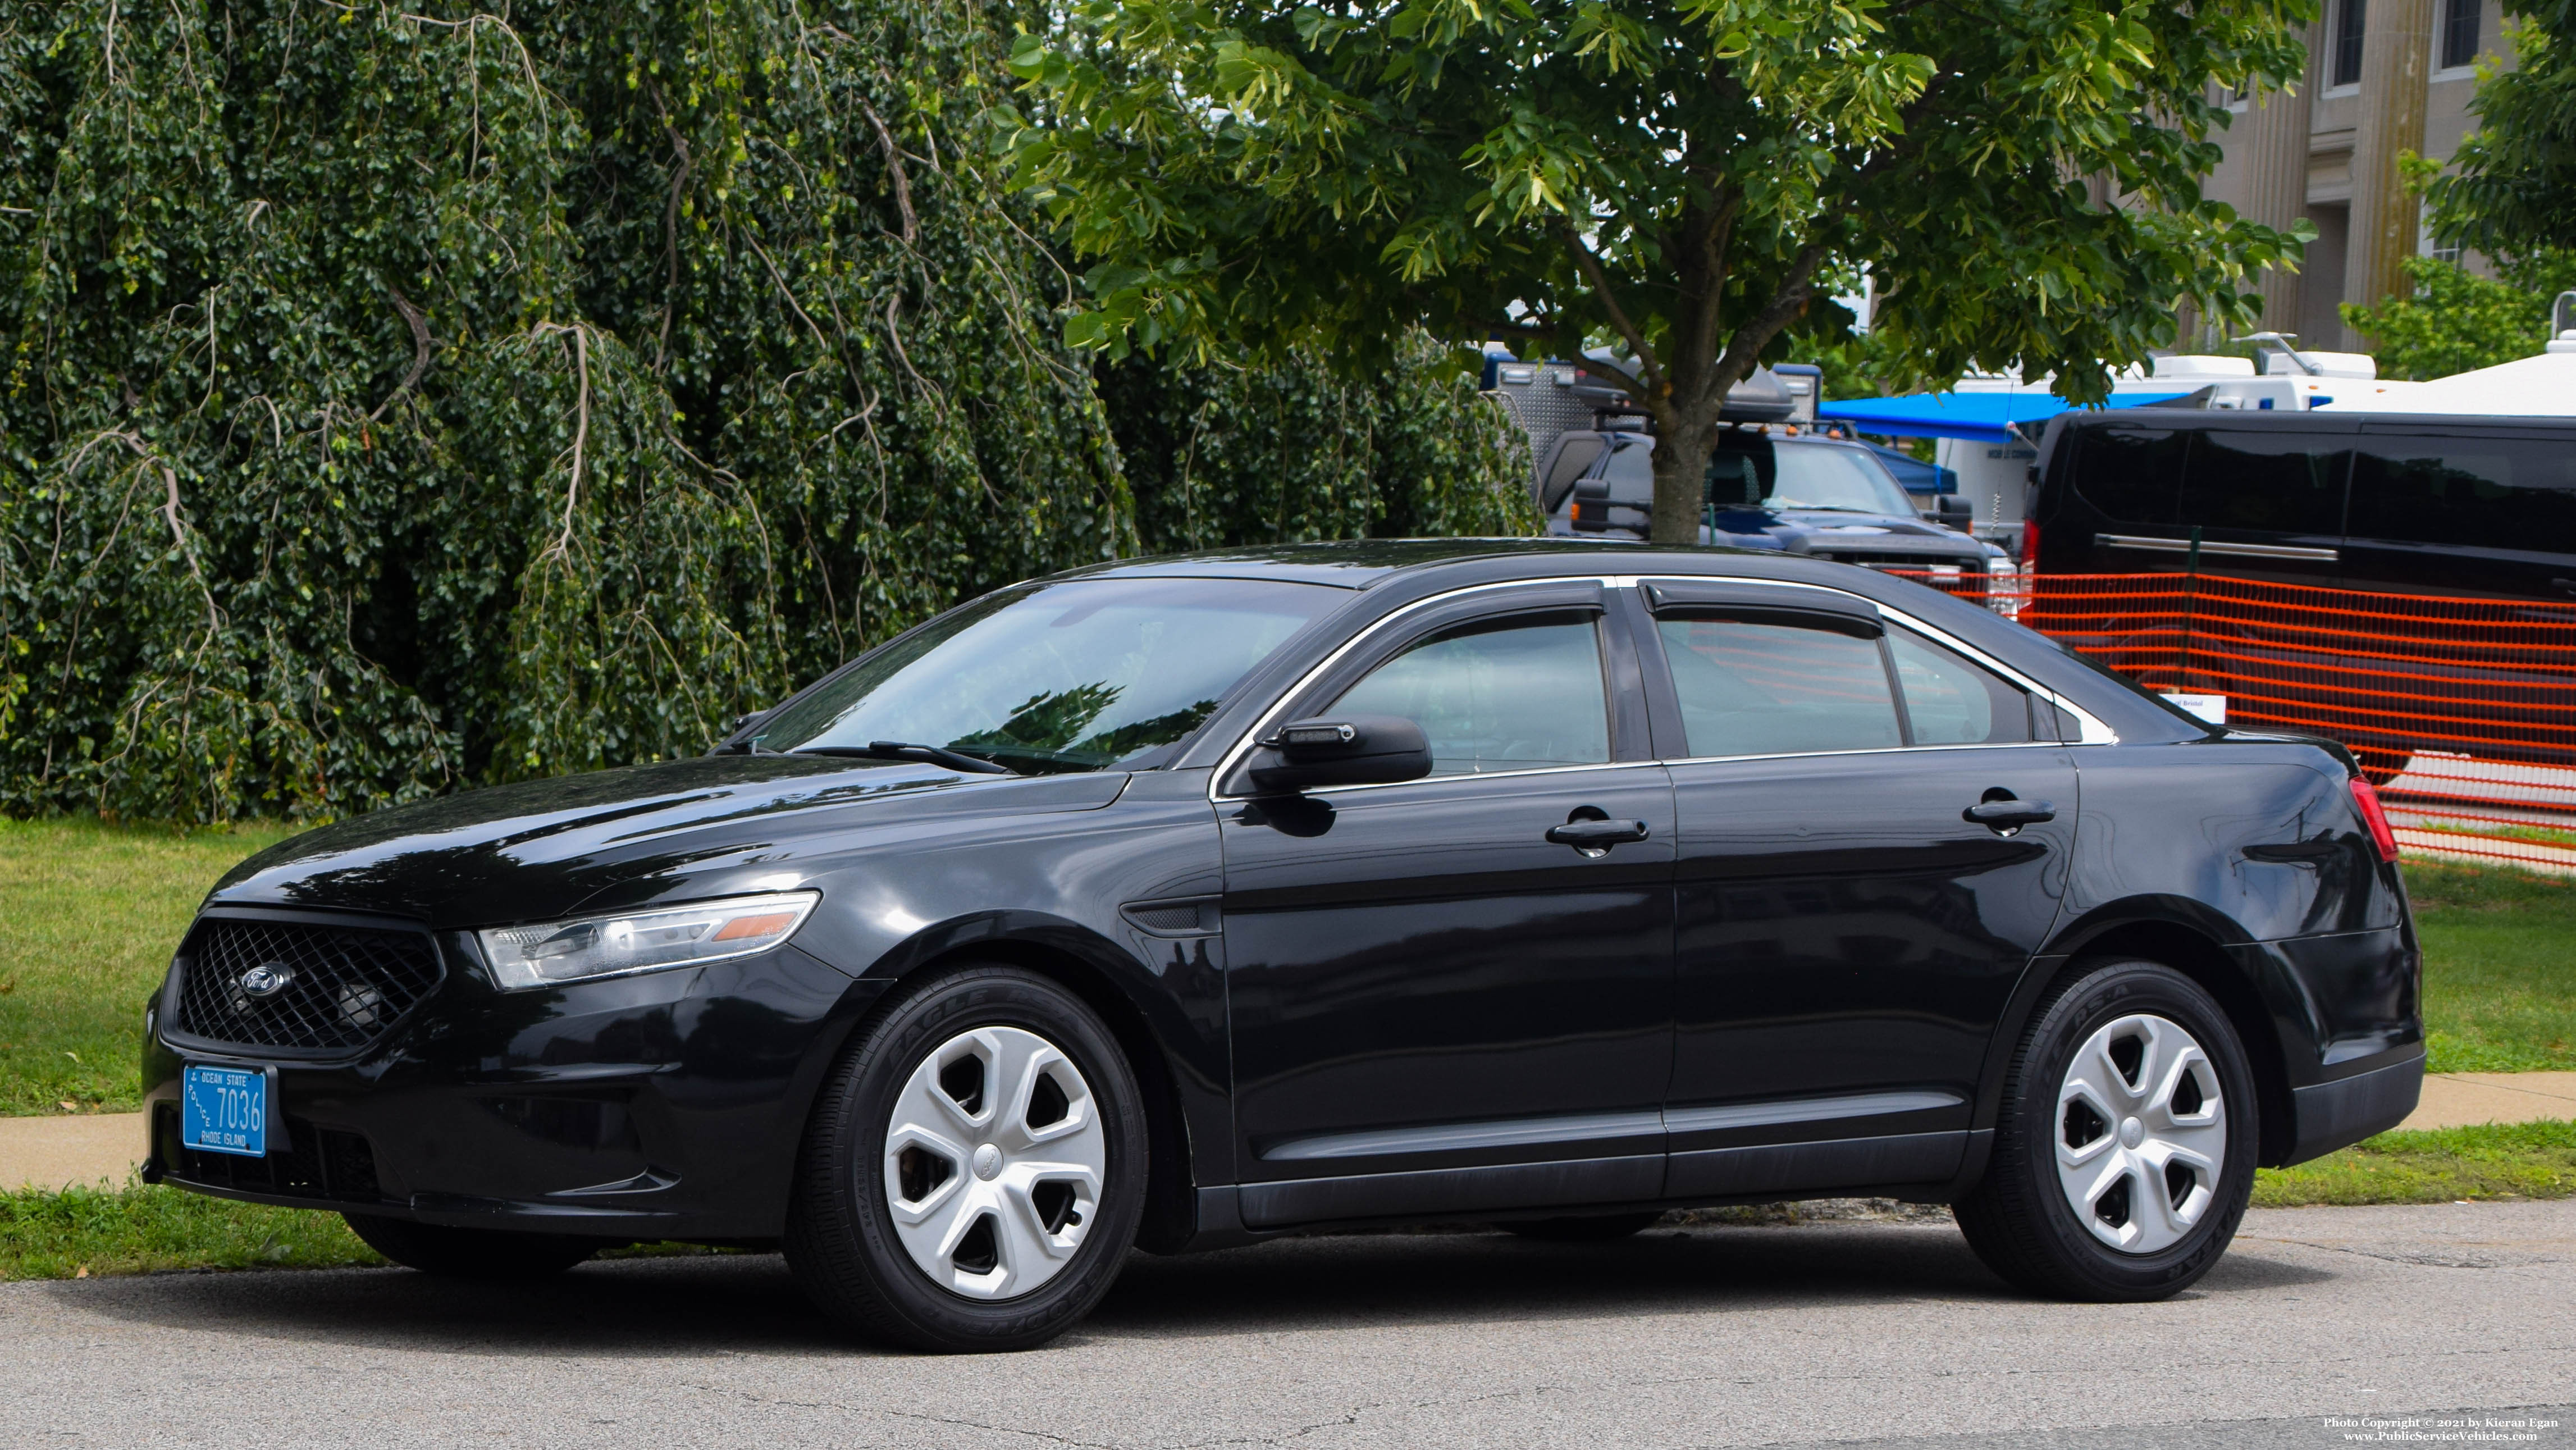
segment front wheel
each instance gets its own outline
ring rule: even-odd
[[[2025,1291],[2076,1300],[2132,1302],[2169,1298],[2205,1274],[2232,1240],[2250,1194],[2258,1145],[2256,1099],[2242,1046],[2222,1009],[2192,980],[2162,964],[2122,960],[2079,975],[2044,999],[2009,1069],[1987,1177],[1953,1212],[1974,1251],[1997,1273]]]
[[[784,1250],[805,1291],[826,1313],[871,1337],[925,1350],[974,1351],[1031,1348],[1058,1335],[1089,1312],[1113,1282],[1136,1233],[1145,1197],[1147,1137],[1137,1080],[1110,1032],[1082,1001],[1042,975],[994,965],[955,972],[910,995],[861,1033],[821,1092],[803,1147]]]

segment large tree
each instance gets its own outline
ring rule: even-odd
[[[1084,0],[1050,36],[1024,35],[1014,52],[1031,122],[1014,143],[1016,176],[1049,206],[1089,270],[1069,340],[1099,347],[1380,337],[1416,321],[1454,337],[1508,336],[1562,356],[1607,341],[1626,361],[1608,368],[1658,426],[1655,538],[1695,538],[1703,473],[1725,396],[1790,329],[1840,321],[1817,302],[1867,269],[1880,300],[1873,323],[1934,378],[1975,366],[2054,370],[2071,398],[2101,397],[2112,370],[2172,338],[2179,303],[2221,323],[2252,318],[2251,273],[2298,254],[2298,238],[2246,222],[2200,193],[2229,90],[2287,82],[2303,68],[2294,32],[2313,0],[1351,0],[1323,9],[1282,0]]]

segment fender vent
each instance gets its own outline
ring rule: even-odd
[[[1212,935],[1221,931],[1220,899],[1210,896],[1131,903],[1122,908],[1122,913],[1131,924],[1150,934],[1160,936],[1185,936]]]

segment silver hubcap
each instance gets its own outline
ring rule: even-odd
[[[1089,1085],[1062,1052],[1035,1032],[1000,1026],[977,1029],[950,1039],[915,1068],[890,1115],[884,1166],[885,1190],[897,1234],[913,1261],[937,1283],[971,1299],[1000,1300],[1027,1294],[1049,1281],[1070,1262],[1096,1218],[1107,1144]]]
[[[2226,1149],[2225,1109],[2214,1070],[2197,1041],[2178,1024],[2156,1015],[2140,1014],[2120,1018],[2094,1032],[2073,1057],[2058,1095],[2056,1153],[2060,1182],[2071,1209],[2098,1239],[2116,1249],[2133,1253],[2155,1253],[2180,1241],[2212,1206]]]

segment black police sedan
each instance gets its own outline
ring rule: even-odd
[[[1949,1204],[1985,1262],[2027,1291],[2103,1301],[2170,1296],[2207,1270],[2237,1228],[2255,1166],[2299,1161],[2399,1122],[2420,1087],[2419,957],[2391,839],[2368,786],[2334,745],[2205,727],[1985,610],[1868,570],[1794,557],[1558,540],[1313,545],[1112,564],[1002,590],[893,639],[750,722],[707,757],[483,791],[343,821],[250,858],[213,890],[148,1011],[149,1176],[215,1195],[334,1210],[395,1261],[460,1276],[543,1274],[632,1239],[778,1245],[822,1307],[878,1337],[949,1350],[1033,1346],[1080,1319],[1130,1251],[1211,1249],[1306,1227],[1475,1216],[1542,1239],[1613,1240],[1679,1206],[1866,1193]]]

